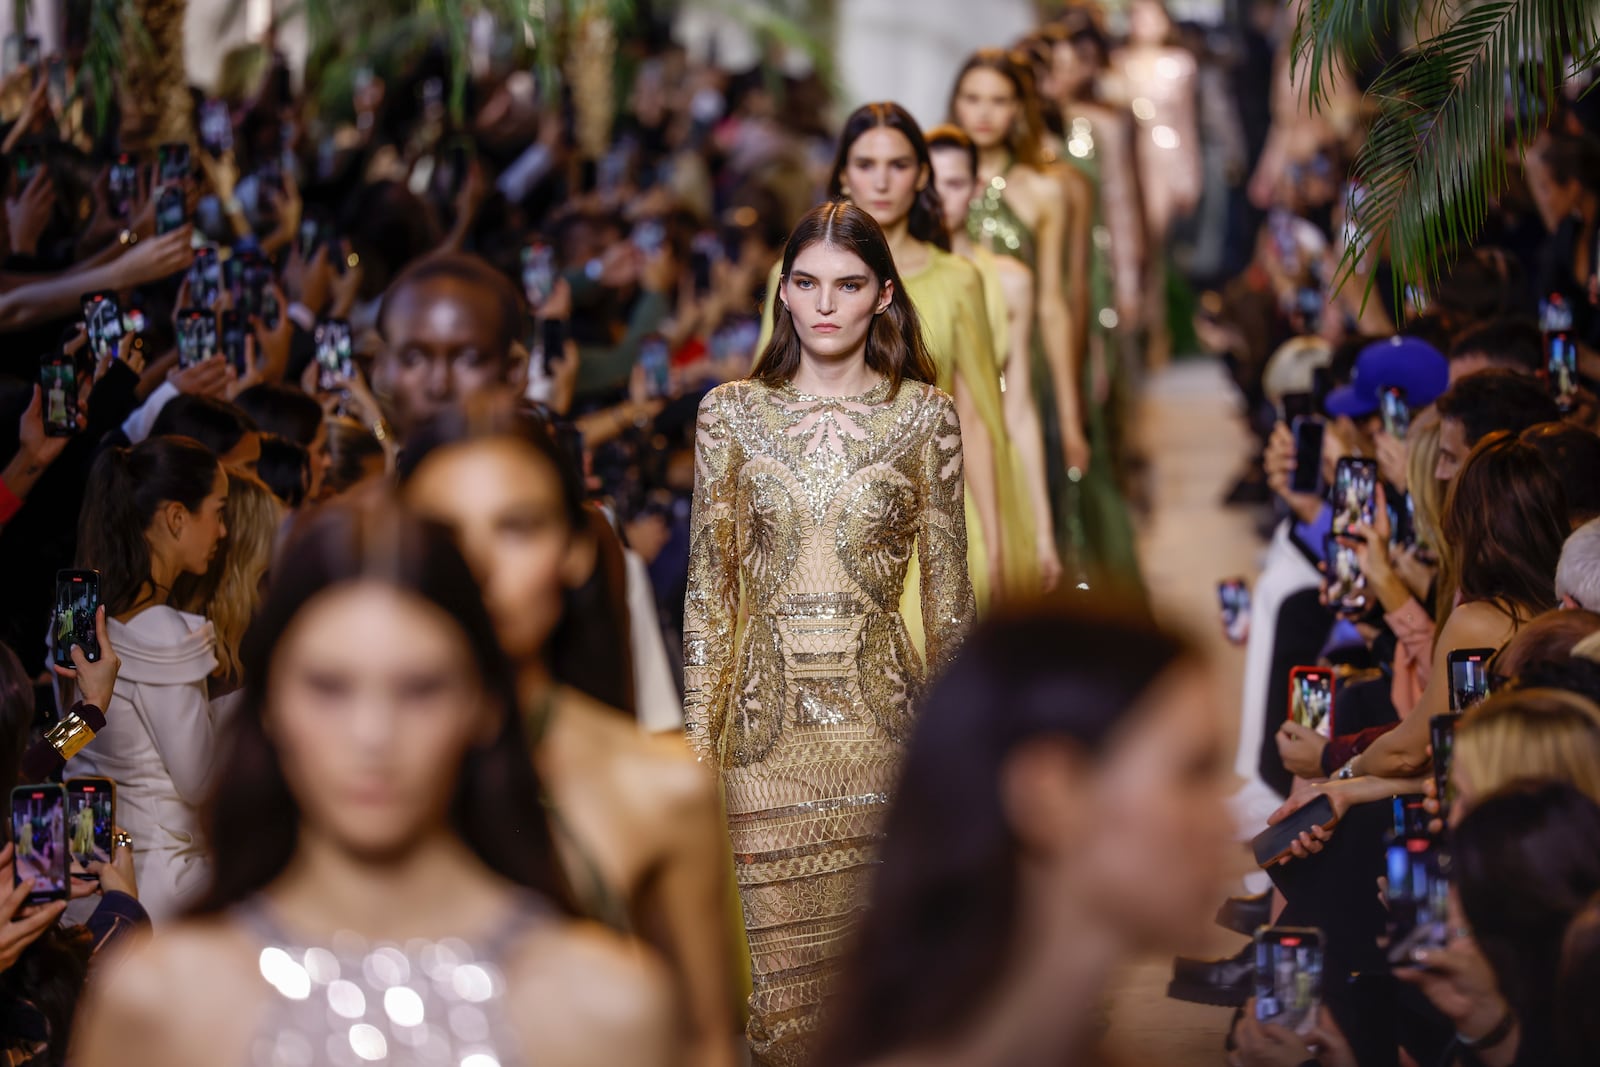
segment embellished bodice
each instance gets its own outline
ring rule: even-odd
[[[1032,267],[1037,263],[1035,238],[1033,232],[1004,199],[1008,181],[1004,175],[995,175],[972,202],[968,217],[968,232],[973,239],[997,254],[1007,255],[1020,260]]]
[[[906,381],[891,400],[887,381],[857,397],[821,397],[745,380],[714,389],[701,404],[696,437],[696,478],[685,630],[686,716],[692,745],[725,766],[757,760],[787,726],[857,719],[874,721],[892,736],[901,736],[924,666],[907,640],[898,608],[912,551],[919,552],[928,660],[937,665],[948,655],[973,612],[967,569],[960,428],[950,397],[932,386]]]
[[[285,933],[258,897],[236,908],[233,916],[260,939],[259,972],[273,994],[249,1057],[253,1067],[307,1067],[313,1063],[354,1067],[374,1061],[404,1067],[449,1063],[470,1067],[511,1067],[529,1062],[513,1035],[505,1011],[504,954],[522,932],[550,915],[548,907],[530,895],[520,900],[492,943],[475,946],[458,939],[408,941],[404,944],[371,943],[352,933],[337,934],[328,946],[308,945]]]

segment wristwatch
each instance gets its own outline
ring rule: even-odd
[[[1354,765],[1357,757],[1353,757],[1338,770],[1334,776],[1336,780],[1349,780],[1355,777]]]
[[[125,247],[130,247],[136,244],[139,239],[139,235],[135,230],[129,229],[122,229],[118,235],[118,243]]]

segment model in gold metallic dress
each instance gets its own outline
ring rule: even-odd
[[[968,574],[960,425],[951,398],[928,383],[866,375],[867,391],[845,396],[811,395],[788,383],[754,379],[722,385],[706,396],[698,417],[688,596],[685,611],[686,724],[692,746],[720,769],[752,963],[749,1041],[757,1064],[802,1064],[864,892],[881,822],[926,673],[948,659],[975,610]],[[910,639],[898,608],[913,550],[921,560],[926,665]],[[882,278],[894,277],[892,261],[878,234]],[[815,211],[858,216],[865,214],[848,205],[830,204]],[[780,332],[792,339],[797,332],[786,311]],[[916,320],[895,286],[906,319]]]

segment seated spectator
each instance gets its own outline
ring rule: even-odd
[[[1556,574],[1556,593],[1565,608],[1600,607],[1600,518],[1589,522],[1572,533],[1564,544]]]
[[[284,385],[259,385],[243,390],[232,402],[249,416],[263,433],[276,434],[305,448],[310,458],[310,483],[306,497],[315,501],[321,494],[321,489],[330,461],[328,453],[328,418],[316,400],[302,391]]]
[[[1600,516],[1600,436],[1586,429],[1567,422],[1539,424],[1522,431],[1522,440],[1538,448],[1548,464],[1561,480],[1566,492],[1569,514],[1574,530]]]
[[[294,441],[273,433],[264,433],[259,436],[260,456],[255,473],[284,506],[292,510],[297,508],[309,498],[312,475],[315,466],[306,448]]]
[[[327,420],[327,451],[328,463],[324,483],[324,496],[329,497],[345,493],[364,483],[381,478],[385,475],[387,464],[386,452],[381,442],[364,426],[355,420],[344,416],[336,416]]]
[[[200,443],[225,466],[232,467],[254,474],[261,455],[260,433],[253,421],[242,411],[234,405],[208,397],[184,394],[174,398],[164,406],[150,429],[150,436],[185,437]]]
[[[1559,420],[1560,414],[1554,400],[1542,386],[1528,377],[1503,369],[1491,369],[1460,379],[1435,403],[1441,422],[1437,477],[1444,482],[1453,479],[1474,447],[1490,432],[1503,431],[1519,434],[1531,426]]]

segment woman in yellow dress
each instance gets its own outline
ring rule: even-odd
[[[955,254],[971,261],[982,276],[1000,378],[1006,427],[1026,481],[1033,512],[1040,581],[1045,592],[1056,587],[1063,569],[1056,545],[1042,431],[1032,391],[1034,272],[1019,259],[999,256],[972,238],[967,229],[968,214],[977,190],[977,152],[972,140],[958,127],[948,123],[927,132],[936,187]]]
[[[923,679],[949,659],[975,612],[967,562],[961,429],[952,399],[936,387],[920,326],[882,232],[865,210],[832,201],[808,213],[790,238],[781,264],[773,331],[751,378],[717,387],[702,401],[697,422],[690,564],[684,639],[686,729],[691,745],[721,773],[752,964],[749,1040],[756,1064],[803,1064],[858,910]],[[926,658],[917,655],[898,610],[913,550],[921,560],[920,608],[925,625]]]

